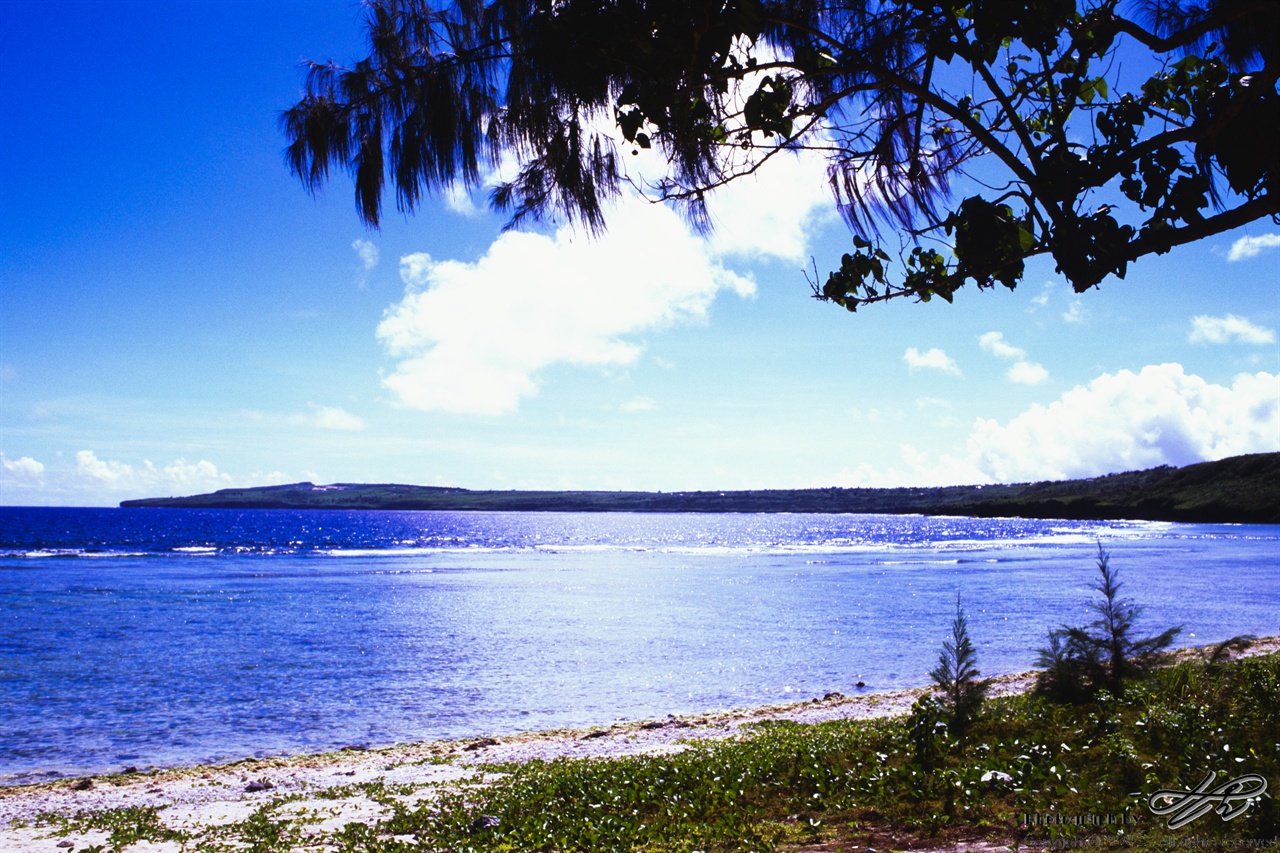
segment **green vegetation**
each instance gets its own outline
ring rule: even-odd
[[[1016,288],[1031,257],[1048,256],[1077,292],[1084,292],[1143,258],[1277,215],[1280,125],[1278,11],[1274,2],[1119,2],[1115,0],[877,0],[836,4],[796,0],[563,0],[540,2],[370,0],[364,21],[369,54],[353,64],[309,63],[304,97],[282,116],[289,168],[310,192],[321,189],[336,171],[350,171],[360,218],[376,227],[387,193],[404,212],[457,185],[478,190],[495,174],[505,175],[489,196],[514,226],[528,219],[563,217],[602,231],[611,199],[631,189],[677,205],[697,228],[711,229],[705,196],[727,183],[771,167],[768,160],[804,150],[823,158],[834,199],[851,228],[853,246],[820,286],[815,263],[813,295],[849,308],[901,297],[951,300],[961,286]],[[626,165],[644,148],[666,167],[639,176]]]
[[[1105,689],[1115,696],[1121,695],[1124,682],[1148,671],[1159,661],[1158,655],[1169,647],[1180,632],[1181,627],[1173,627],[1153,636],[1140,638],[1135,636],[1136,622],[1143,610],[1131,600],[1118,596],[1121,584],[1109,563],[1109,557],[1099,542],[1097,564],[1101,578],[1094,587],[1104,599],[1090,605],[1099,617],[1085,627],[1063,627],[1049,631],[1049,647],[1040,650],[1036,664],[1043,669],[1038,679],[1038,689],[1062,701],[1076,701]]]
[[[1229,823],[1210,812],[1182,830],[1170,830],[1146,809],[1146,798],[1160,788],[1191,788],[1212,770],[1224,780],[1250,773],[1280,782],[1280,656],[1270,655],[1213,665],[1194,659],[1128,681],[1117,697],[1105,691],[1081,704],[1061,704],[1035,694],[989,699],[962,741],[939,736],[931,767],[920,762],[911,717],[867,722],[839,721],[812,726],[770,721],[730,741],[693,743],[679,755],[554,761],[490,767],[489,784],[466,783],[420,804],[397,797],[408,791],[363,785],[332,792],[335,798],[359,793],[389,807],[382,822],[352,823],[322,837],[308,834],[318,819],[288,812],[289,797],[275,798],[246,820],[182,838],[185,850],[282,851],[324,843],[332,850],[366,853],[417,851],[761,851],[795,849],[900,849],[966,838],[1038,846],[1068,841],[1158,852],[1192,836],[1209,848],[1231,848],[1247,840],[1274,843],[1280,833],[1280,809],[1269,793]],[[72,824],[112,828],[112,850],[127,838],[176,839],[158,826],[154,810],[141,809],[79,815]]]
[[[1082,480],[1007,485],[928,488],[768,490],[709,492],[476,491],[463,489],[387,484],[339,484],[318,487],[310,483],[219,491],[203,495],[123,501],[121,507],[266,508],[297,509],[680,512],[910,513],[969,516],[1090,519],[1139,519],[1216,523],[1280,523],[1280,453],[1248,455],[1178,468],[1165,467]]]
[[[976,664],[976,651],[968,633],[967,620],[957,596],[956,614],[952,624],[951,638],[944,641],[938,667],[930,672],[930,677],[941,691],[943,706],[946,712],[946,724],[952,738],[962,741],[967,730],[976,717],[989,689],[989,683],[979,680],[980,673]]]
[[[72,831],[101,830],[108,832],[108,844],[83,849],[88,851],[121,850],[139,841],[180,841],[184,838],[183,834],[165,826],[156,808],[140,806],[107,810],[82,812],[66,820],[56,815],[42,815],[37,823],[53,823],[59,826],[61,835],[65,835]]]

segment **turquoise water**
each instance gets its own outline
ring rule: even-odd
[[[1097,542],[1101,540],[1152,629],[1184,623],[1183,645],[1209,642],[1239,633],[1280,634],[1280,527],[864,516],[292,512],[286,511],[0,509],[0,764],[0,782],[291,752],[589,724],[809,698],[830,691],[882,690],[924,684],[960,595],[987,675],[1028,669],[1049,626],[1087,621]]]

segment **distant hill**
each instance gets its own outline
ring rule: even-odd
[[[584,512],[737,512],[872,513],[1082,519],[1130,519],[1222,523],[1280,523],[1280,452],[1242,456],[1178,468],[1168,466],[1089,479],[1004,485],[877,489],[825,489],[665,492],[545,491],[474,491],[461,488],[381,484],[338,484],[318,486],[308,482],[277,486],[224,490],[202,495],[122,501],[121,507],[159,507],[273,509],[557,511]]]

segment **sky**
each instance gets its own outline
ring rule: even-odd
[[[506,233],[480,193],[433,198],[413,217],[390,212],[378,232],[361,225],[345,174],[313,198],[285,168],[278,116],[301,96],[303,59],[350,61],[362,57],[361,8],[350,0],[156,1],[6,3],[0,42],[0,505],[97,506],[133,498],[292,482],[392,482],[488,489],[733,489],[1011,482],[1089,476],[1280,449],[1280,227],[1265,220],[1133,265],[1128,277],[1076,295],[1046,259],[1035,260],[1017,291],[962,289],[953,304],[896,302],[848,312],[812,299],[803,270],[834,268],[851,241],[826,189],[821,161],[789,157],[711,200],[716,231],[698,237],[671,210],[629,197],[619,202],[606,235],[594,241],[554,223]]]

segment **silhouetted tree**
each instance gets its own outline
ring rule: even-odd
[[[350,67],[310,63],[304,97],[282,116],[289,166],[312,191],[326,182],[335,167],[352,171],[360,217],[376,227],[388,177],[401,210],[413,211],[425,195],[454,186],[477,187],[489,173],[510,174],[492,193],[494,207],[511,212],[511,224],[557,211],[595,231],[604,227],[606,204],[628,181],[652,198],[677,202],[697,227],[708,228],[705,194],[792,152],[813,149],[826,157],[830,189],[853,232],[853,248],[823,282],[812,281],[815,296],[849,308],[903,296],[948,299],[963,285],[1016,287],[1028,258],[1048,254],[1078,292],[1091,288],[1136,260],[1280,213],[1280,96],[1280,3],[1258,0],[1019,0],[843,0],[370,0],[366,22],[370,54]],[[647,180],[626,170],[626,151],[660,150],[667,173]],[[900,232],[896,267],[880,236],[885,227]],[[1145,80],[1122,79],[1122,70],[1155,68]],[[972,194],[952,199],[956,184]]]
[[[1126,680],[1145,673],[1157,662],[1159,653],[1168,648],[1180,632],[1182,627],[1174,627],[1149,637],[1136,637],[1136,622],[1143,609],[1130,600],[1119,596],[1121,584],[1109,563],[1109,556],[1099,542],[1097,562],[1100,579],[1093,588],[1102,595],[1102,601],[1089,604],[1099,617],[1084,627],[1062,627],[1049,631],[1049,646],[1040,650],[1036,664],[1043,669],[1038,678],[1038,689],[1063,700],[1080,699],[1104,690],[1119,697]]]

